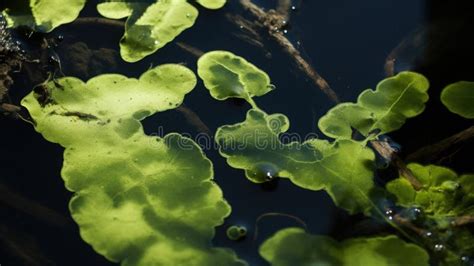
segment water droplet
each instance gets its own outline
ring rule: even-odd
[[[429,231],[428,230],[425,234],[424,232],[424,237],[429,238],[431,238],[433,235],[433,233]]]
[[[294,11],[298,10],[297,9],[297,7],[295,6],[291,6],[291,10]]]
[[[286,30],[283,30],[283,33],[286,34],[288,33],[288,30],[284,29]]]
[[[445,246],[441,244],[435,244],[434,249],[435,251],[439,252],[444,250],[445,248]]]
[[[255,182],[259,183],[268,182],[272,180],[277,177],[279,170],[277,166],[271,163],[258,163],[253,169],[247,172],[248,177],[251,179]]]

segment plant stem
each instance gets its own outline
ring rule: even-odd
[[[398,155],[390,146],[388,143],[382,141],[374,140],[370,142],[373,148],[384,158],[389,161],[393,166],[397,168],[400,175],[407,179],[416,190],[420,190],[423,186],[420,181],[416,178],[412,172],[406,165],[404,162]]]

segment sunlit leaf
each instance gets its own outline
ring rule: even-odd
[[[441,94],[441,101],[450,111],[459,115],[466,118],[473,119],[474,117],[474,82],[461,81],[456,83],[448,85],[446,88],[444,88]]]
[[[147,1],[125,1],[116,1],[99,3],[97,7],[100,14],[109,18],[116,19],[128,17],[125,28],[125,33],[120,43],[120,49],[122,58],[126,61],[131,62],[135,62],[155,52],[170,42],[182,32],[193,25],[198,15],[198,10],[185,0]]]
[[[131,62],[136,62],[155,52],[173,40],[185,30],[193,26],[198,16],[198,11],[189,1],[183,0],[148,0],[144,1],[128,0],[115,0],[113,1],[103,1],[97,5],[98,12],[103,16],[108,18],[115,19],[127,18],[125,29],[125,33],[120,43],[120,50],[122,58],[126,61]],[[203,6],[210,9],[217,9],[222,7],[227,2],[224,0],[199,0],[198,2]]]
[[[218,9],[224,6],[226,2],[226,0],[196,0],[196,2],[197,2],[203,6],[209,9]]]
[[[373,176],[373,165],[374,155],[372,151],[363,144],[349,140],[342,140],[330,145],[327,141],[314,139],[302,143],[298,142],[284,143],[280,141],[279,133],[283,133],[288,129],[289,123],[286,117],[281,114],[268,115],[258,109],[253,109],[248,112],[246,121],[235,125],[229,125],[219,128],[216,134],[216,140],[220,147],[220,153],[226,158],[229,165],[235,168],[244,170],[248,179],[257,183],[265,182],[277,177],[289,178],[295,184],[306,189],[317,190],[325,189],[339,206],[344,208],[353,213],[362,211],[366,212],[372,207],[368,195],[374,185],[372,180]]]
[[[408,208],[399,214],[405,219],[418,226],[422,226],[434,240],[433,249],[438,251],[442,251],[443,255],[440,259],[440,265],[464,265],[470,260],[467,254],[473,254],[474,250],[474,236],[467,227],[457,224],[459,219],[470,219],[474,214],[474,174],[458,176],[453,170],[444,167],[433,165],[424,166],[417,164],[409,164],[408,167],[423,185],[421,189],[416,191],[405,178],[399,178],[392,181],[387,184],[387,190],[395,195],[398,205]]]
[[[407,119],[419,115],[425,109],[425,103],[428,99],[427,91],[429,86],[427,79],[422,75],[412,72],[402,72],[397,75],[386,79],[380,82],[375,91],[369,89],[364,91],[359,95],[357,103],[346,103],[337,105],[319,120],[318,126],[324,134],[333,138],[341,138],[350,139],[352,134],[352,127],[367,137],[372,132],[382,134],[396,130],[400,128]]]
[[[429,265],[428,261],[429,257],[426,251],[416,245],[406,243],[394,235],[382,237],[360,238],[349,239],[341,242],[338,242],[328,237],[308,234],[299,228],[288,228],[279,231],[260,246],[260,255],[273,266],[314,265],[337,266],[386,266],[395,265],[414,266]]]
[[[163,138],[144,135],[140,120],[155,113],[175,108],[182,103],[184,96],[192,90],[196,83],[195,75],[186,67],[178,65],[163,65],[145,72],[138,80],[120,75],[110,74],[98,76],[85,83],[75,78],[68,77],[59,79],[57,85],[53,82],[46,84],[41,94],[32,92],[21,102],[29,111],[36,124],[35,129],[47,139],[65,147],[62,176],[68,189],[76,193],[70,203],[70,210],[74,219],[78,223],[82,238],[107,259],[127,265],[139,266],[160,265],[246,265],[230,250],[211,247],[215,227],[223,223],[223,219],[230,214],[230,207],[223,198],[221,190],[212,180],[213,176],[212,164],[193,141],[175,133],[171,133]]]
[[[436,218],[453,217],[460,215],[474,214],[474,185],[474,175],[465,175],[459,176],[449,168],[433,165],[424,166],[412,163],[407,166],[419,181],[423,184],[423,188],[417,191],[413,188],[407,180],[401,177],[392,181],[387,184],[387,190],[396,196],[399,204],[406,207],[421,207],[427,214]]]
[[[270,91],[274,88],[270,83],[270,79],[267,74],[243,58],[226,51],[213,51],[202,55],[198,62],[198,74],[204,82],[205,86],[210,92],[215,99],[222,100],[233,97],[236,98],[241,98],[246,100],[253,104],[252,96],[262,96]]]
[[[85,4],[86,0],[8,0],[6,2],[4,14],[10,27],[26,26],[37,31],[44,32],[50,32],[55,28],[63,24],[69,23],[76,19],[83,8]]]

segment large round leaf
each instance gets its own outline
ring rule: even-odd
[[[82,238],[98,252],[112,261],[134,266],[165,265],[245,265],[231,250],[212,247],[211,242],[214,235],[214,227],[223,223],[223,219],[230,214],[230,207],[223,198],[221,190],[212,180],[213,176],[212,165],[195,142],[173,132],[163,138],[144,135],[140,120],[157,112],[174,108],[181,104],[185,95],[193,89],[196,83],[196,78],[192,71],[181,65],[162,65],[146,72],[138,79],[112,74],[98,76],[85,83],[75,78],[66,77],[46,84],[39,94],[32,92],[21,102],[29,111],[36,124],[35,129],[47,139],[65,147],[62,175],[68,189],[76,193],[70,203],[71,214],[79,226]]]

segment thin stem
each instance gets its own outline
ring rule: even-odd
[[[449,157],[449,152],[455,151],[459,148],[462,148],[467,143],[471,141],[474,137],[474,126],[472,126],[454,135],[444,139],[434,144],[428,145],[421,148],[406,157],[407,161],[413,161],[425,163],[434,162],[440,160],[444,157]]]
[[[388,143],[381,141],[374,140],[370,142],[373,148],[384,158],[389,161],[392,165],[398,169],[400,175],[408,180],[411,184],[415,190],[419,190],[424,186],[414,175],[412,171],[408,168],[404,162],[398,155],[390,146]]]
[[[256,219],[255,223],[255,227],[254,236],[253,240],[256,241],[258,237],[258,229],[260,221],[265,218],[270,217],[284,217],[289,218],[294,220],[302,226],[305,230],[306,232],[308,229],[307,224],[300,218],[296,216],[290,214],[273,212],[268,212],[270,213],[265,213],[261,215]]]

